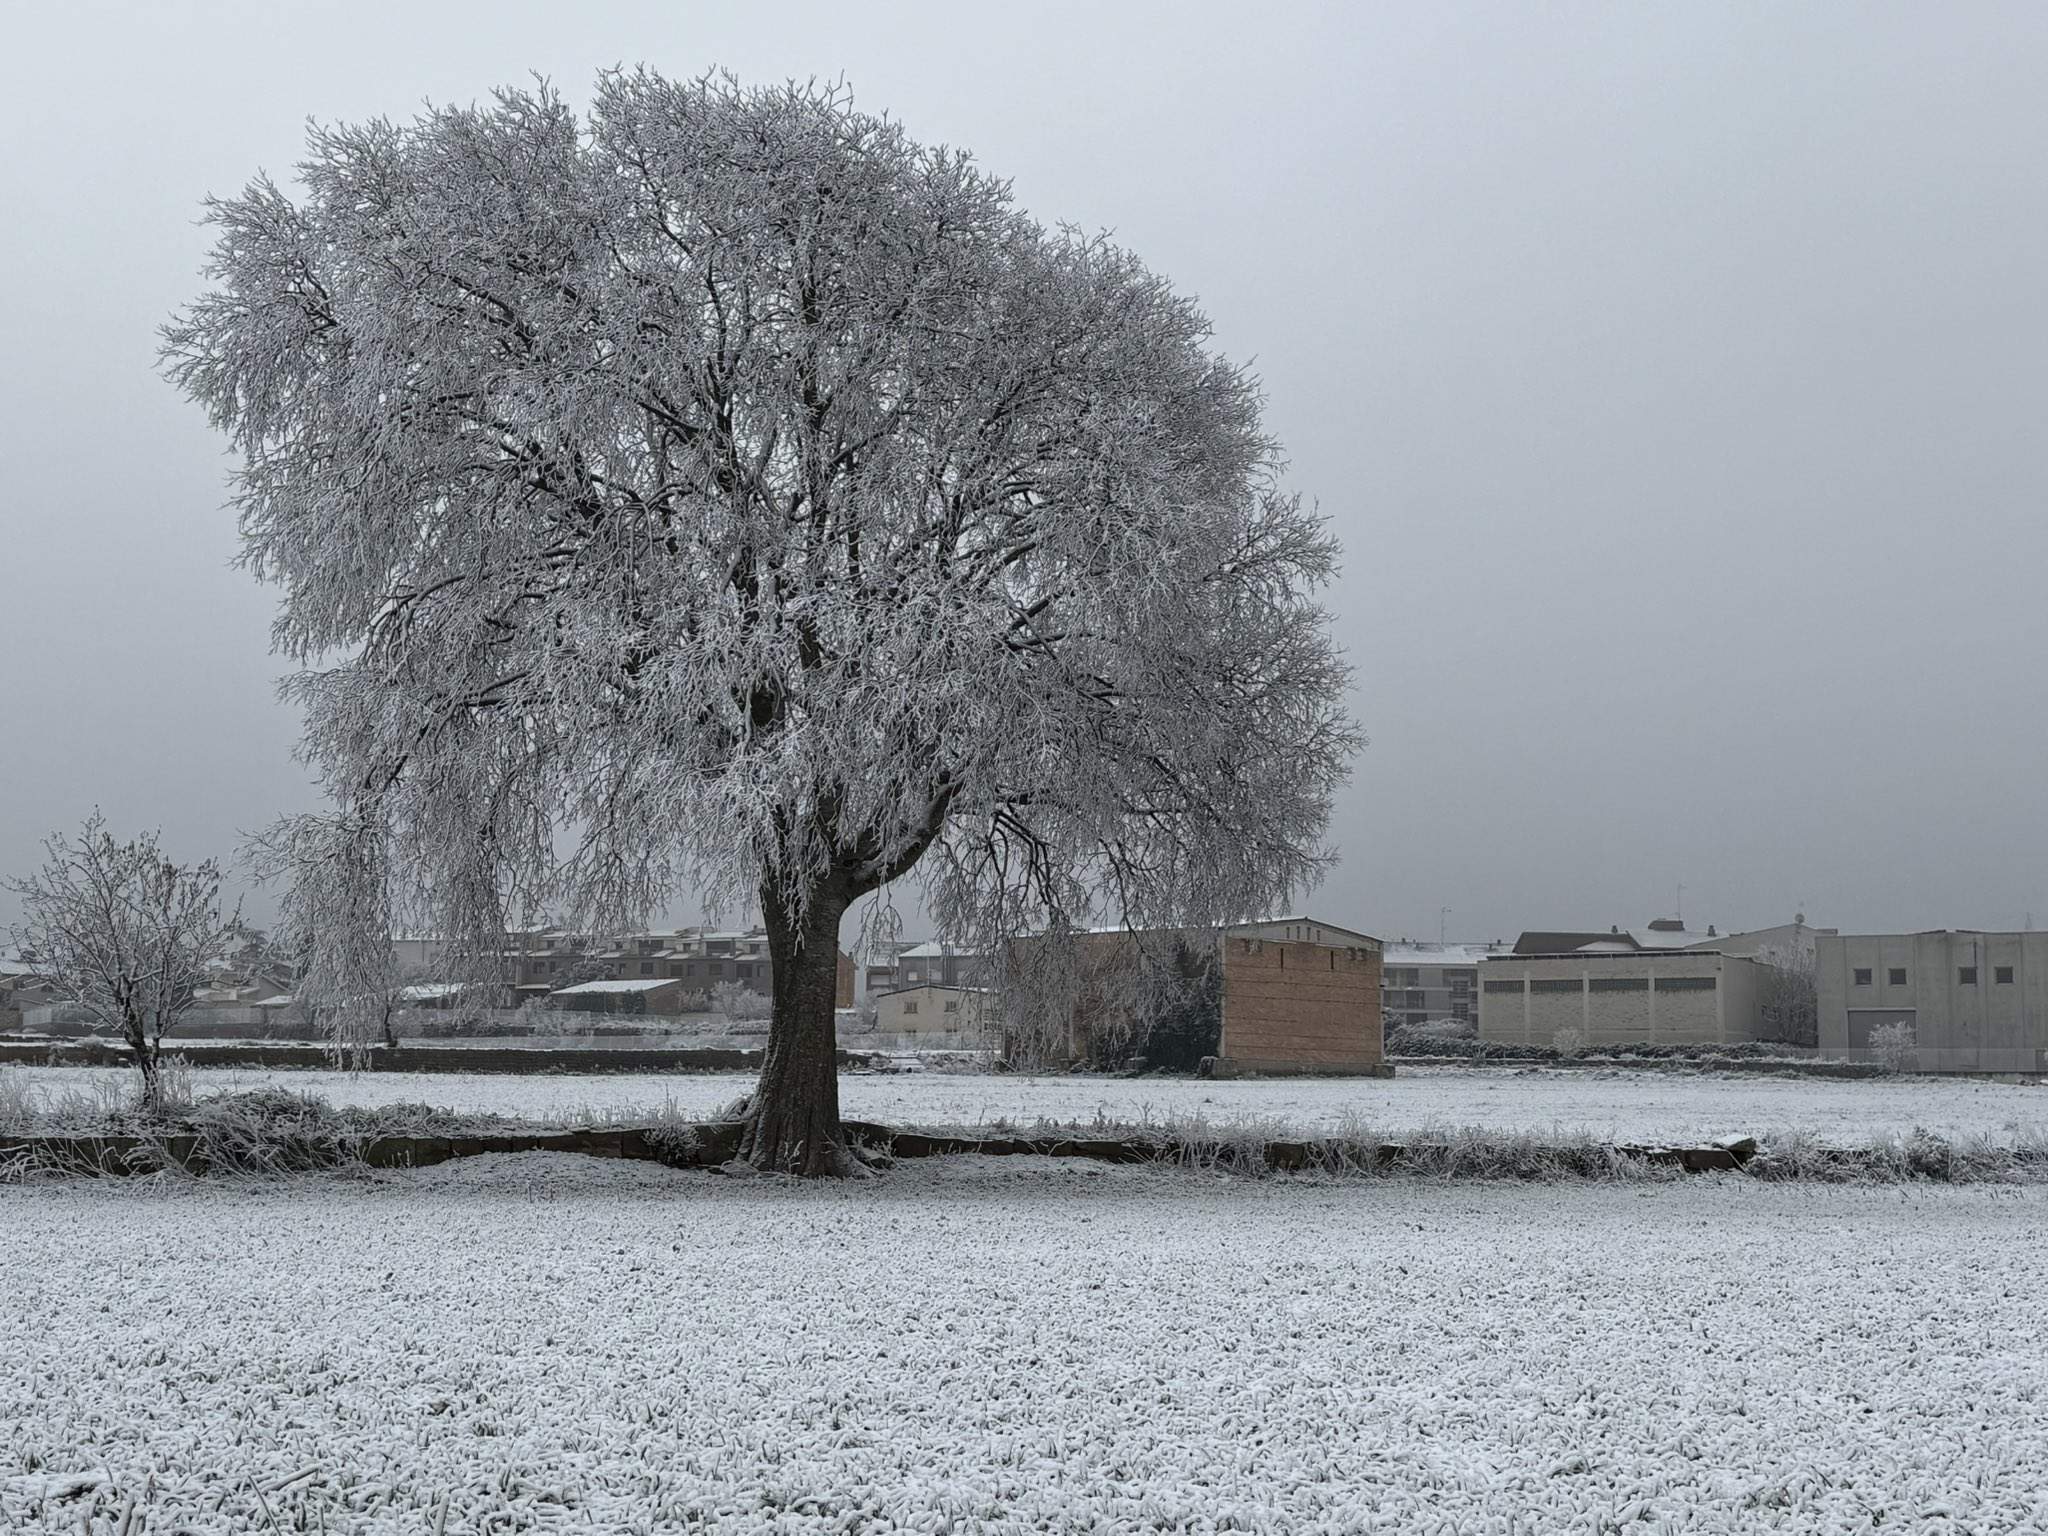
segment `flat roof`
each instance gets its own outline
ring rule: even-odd
[[[676,978],[642,978],[640,979],[594,980],[558,989],[550,995],[593,993],[624,993],[646,991],[675,984]]]
[[[1489,964],[1508,961],[1561,960],[1584,961],[1619,960],[1680,961],[1705,957],[1746,958],[1741,956],[1727,957],[1720,949],[1579,949],[1533,953],[1504,953],[1485,956],[1485,962]]]

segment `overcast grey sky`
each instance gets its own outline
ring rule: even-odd
[[[1332,601],[1371,740],[1332,827],[1343,863],[1310,906],[1375,933],[1483,936],[1659,916],[1683,882],[1687,918],[1750,927],[1791,917],[1867,929],[2048,923],[2048,701],[2044,701],[2048,359],[2048,9],[2035,5],[1018,5],[782,3],[16,3],[0,59],[0,872],[24,872],[42,835],[100,804],[118,827],[157,825],[180,856],[231,852],[241,833],[313,800],[267,650],[272,596],[236,569],[219,444],[153,368],[156,325],[197,290],[199,198],[295,162],[306,120],[406,114],[541,71],[580,100],[601,65],[642,62],[676,75],[722,64],[753,80],[837,74],[921,138],[971,147],[1037,217],[1108,228],[1207,307],[1225,351],[1256,359],[1297,478],[1342,530],[1349,568]]]

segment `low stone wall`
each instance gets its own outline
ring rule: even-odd
[[[736,1121],[668,1128],[632,1127],[488,1135],[379,1137],[333,1148],[333,1162],[357,1161],[378,1168],[424,1167],[491,1153],[566,1152],[604,1158],[650,1161],[681,1168],[719,1167],[733,1159],[744,1127]],[[983,1137],[906,1131],[860,1122],[845,1122],[848,1137],[871,1154],[904,1159],[963,1155],[1077,1158],[1116,1164],[1176,1163],[1188,1160],[1192,1148],[1184,1142],[1151,1138]],[[66,1135],[0,1137],[0,1169],[16,1162],[57,1172],[87,1175],[120,1175],[157,1172],[173,1165],[196,1175],[207,1172],[205,1146],[198,1136],[171,1134],[159,1137]],[[1218,1152],[1236,1167],[1277,1171],[1436,1168],[1433,1156],[1449,1143],[1387,1143],[1312,1139],[1218,1144]],[[1711,1145],[1692,1147],[1629,1145],[1587,1149],[1595,1159],[1607,1156],[1696,1172],[1739,1170],[1754,1157],[1758,1146],[1751,1138],[1727,1138]]]
[[[1301,1062],[1285,1059],[1253,1059],[1225,1056],[1204,1058],[1198,1070],[1197,1076],[1225,1079],[1249,1077],[1344,1077],[1391,1078],[1396,1074],[1395,1064],[1388,1061],[1363,1062],[1350,1064]]]
[[[1867,1079],[1891,1075],[1886,1068],[1870,1063],[1819,1058],[1804,1060],[1780,1060],[1737,1057],[1665,1058],[1583,1057],[1569,1058],[1496,1056],[1492,1057],[1444,1056],[1400,1056],[1391,1059],[1394,1064],[1407,1067],[1440,1066],[1525,1070],[1531,1067],[1562,1070],[1592,1070],[1621,1069],[1646,1072],[1695,1073],[1704,1071],[1849,1079]]]

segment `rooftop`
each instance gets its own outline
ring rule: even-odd
[[[1388,943],[1383,951],[1383,964],[1388,967],[1474,966],[1491,954],[1506,952],[1508,946],[1483,943],[1418,944],[1403,942]]]
[[[643,978],[616,980],[594,980],[559,989],[553,995],[642,992],[676,984],[673,978]]]

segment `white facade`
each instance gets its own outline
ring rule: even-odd
[[[876,1015],[876,1030],[881,1034],[916,1035],[955,1034],[979,1038],[992,1011],[992,993],[982,988],[925,984],[879,994],[873,998]]]
[[[1728,1043],[1761,1038],[1762,1024],[1756,962],[1743,957],[1691,950],[1624,951],[1490,957],[1481,965],[1480,1038],[1514,1044],[1554,1045],[1561,1031],[1575,1031],[1585,1045]]]

